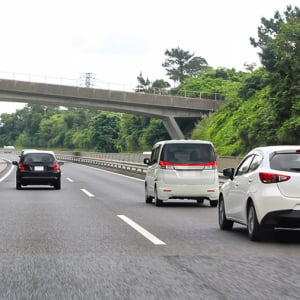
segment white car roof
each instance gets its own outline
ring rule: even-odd
[[[270,146],[260,147],[254,148],[251,152],[261,151],[266,154],[279,151],[296,150],[294,151],[299,150],[300,152],[300,145],[277,145],[275,146]]]

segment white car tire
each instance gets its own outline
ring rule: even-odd
[[[220,229],[225,230],[231,230],[234,222],[229,220],[226,218],[225,207],[224,200],[222,196],[220,196],[219,201],[218,211],[219,223]]]
[[[250,203],[247,213],[247,226],[249,238],[253,241],[258,241],[262,240],[264,232],[264,231],[261,225],[259,224],[256,213],[253,203]]]

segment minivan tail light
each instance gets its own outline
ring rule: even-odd
[[[259,175],[261,182],[265,184],[274,183],[283,182],[289,180],[291,176],[286,175],[282,175],[273,173],[266,173],[260,172]]]
[[[174,164],[164,161],[160,161],[159,163],[159,167],[162,169],[169,169],[174,170],[175,168],[175,166],[195,166],[195,167],[199,166],[203,167],[204,170],[213,170],[217,169],[217,161],[209,162],[210,163],[198,164]]]
[[[174,168],[174,164],[164,161],[160,161],[159,164],[159,168],[164,169],[169,169],[173,170]]]
[[[204,165],[204,169],[210,170],[214,170],[217,169],[217,161],[215,161],[205,164]]]
[[[59,169],[59,164],[56,162],[55,161],[53,168],[54,171],[58,171],[60,168]]]
[[[19,170],[21,171],[25,171],[25,167],[23,162],[20,162],[19,165]]]

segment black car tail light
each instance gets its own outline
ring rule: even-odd
[[[19,170],[21,171],[25,171],[25,166],[23,162],[20,162],[19,165]]]
[[[55,161],[53,168],[54,171],[56,171],[60,170],[59,164],[56,162]]]

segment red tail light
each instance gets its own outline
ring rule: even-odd
[[[159,167],[162,169],[174,169],[174,166],[201,166],[206,170],[212,170],[217,169],[217,161],[215,161],[203,164],[175,164],[164,161],[160,161],[159,163]]]
[[[59,164],[56,162],[55,161],[53,168],[54,171],[56,171],[60,170]]]
[[[25,167],[23,162],[22,162],[20,163],[19,164],[19,170],[21,171],[25,171]]]
[[[159,163],[159,167],[162,169],[174,169],[174,164],[164,161],[160,161]]]
[[[261,182],[265,184],[274,183],[282,182],[286,181],[290,179],[290,176],[286,175],[283,175],[271,173],[259,173],[259,175]]]

